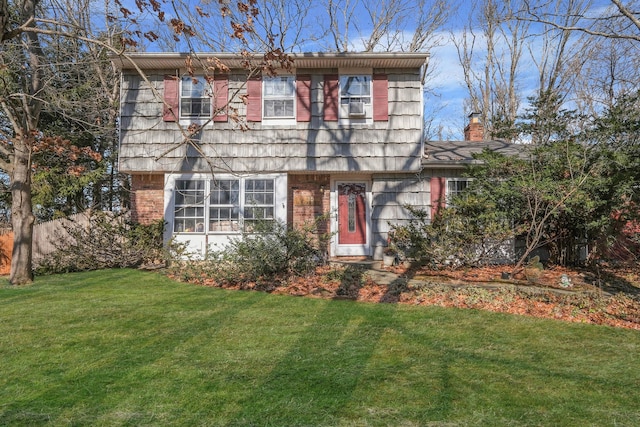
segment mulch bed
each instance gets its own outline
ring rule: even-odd
[[[640,268],[604,267],[597,271],[560,268],[551,268],[518,274],[505,281],[503,273],[511,271],[508,266],[498,266],[468,269],[448,270],[432,270],[425,268],[390,267],[389,270],[399,275],[399,279],[388,285],[374,283],[364,269],[355,267],[336,267],[324,266],[318,268],[315,275],[258,283],[220,284],[203,277],[187,281],[203,285],[242,290],[256,290],[279,294],[329,299],[346,299],[374,303],[393,303],[475,309],[575,322],[605,325],[640,330]]]

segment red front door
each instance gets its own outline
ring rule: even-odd
[[[338,184],[338,243],[342,245],[362,245],[366,244],[366,185],[363,183],[352,183],[348,184]]]

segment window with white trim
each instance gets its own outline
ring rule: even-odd
[[[371,90],[372,92],[371,75],[341,75],[339,79],[339,86],[341,113],[349,117],[358,118],[363,118],[371,114],[369,112],[372,98]]]
[[[274,220],[275,195],[274,179],[246,179],[244,187],[244,224],[246,229],[249,223],[264,220]]]
[[[210,85],[203,76],[184,76],[181,81],[180,98],[180,118],[207,118],[211,117],[211,90]]]
[[[193,233],[204,232],[205,210],[205,181],[201,180],[176,180],[175,185],[174,212],[174,232],[180,232]]]
[[[240,225],[239,180],[215,180],[211,182],[211,187],[209,201],[209,231],[214,232],[219,232],[240,231]]]
[[[175,181],[174,192],[174,222],[173,227],[174,233],[221,233],[238,232],[243,229],[251,229],[254,222],[262,220],[271,221],[275,220],[275,180],[271,178],[242,178],[238,179],[217,179],[213,180],[191,179],[179,179]]]
[[[275,77],[263,77],[263,119],[291,119],[295,118],[295,76],[277,76]]]

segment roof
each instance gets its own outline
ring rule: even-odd
[[[528,146],[523,144],[515,144],[503,141],[426,141],[424,147],[424,156],[422,162],[423,167],[448,167],[482,163],[472,157],[473,155],[481,153],[485,148],[502,154],[508,156],[523,156],[525,151]]]
[[[366,67],[381,68],[419,68],[428,63],[429,53],[404,53],[400,52],[382,53],[359,52],[355,53],[327,53],[309,52],[307,53],[292,53],[288,55],[294,60],[293,67],[298,68],[362,68]],[[185,61],[190,54],[177,52],[165,53],[157,53],[145,52],[143,53],[128,53],[121,55],[112,55],[111,60],[117,67],[124,70],[135,68],[134,63],[141,69],[172,69],[185,67]],[[230,68],[244,68],[243,63],[247,58],[237,53],[223,52],[213,53],[194,53],[191,57],[197,57],[205,61],[209,58],[215,58]],[[252,57],[256,62],[261,60],[260,56],[256,55]]]

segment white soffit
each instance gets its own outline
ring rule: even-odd
[[[292,66],[297,69],[307,68],[418,68],[426,64],[429,57],[429,53],[297,53],[289,55],[293,60]],[[140,68],[145,70],[156,69],[180,69],[185,68],[185,64],[188,54],[184,53],[130,53],[125,56],[112,55],[111,60],[119,69],[135,69],[134,63]],[[206,65],[209,58],[215,58],[228,67],[234,69],[244,68],[245,59],[238,54],[228,53],[198,53],[191,56],[191,61],[195,66],[199,61]],[[254,55],[252,62],[259,63],[260,58]]]

